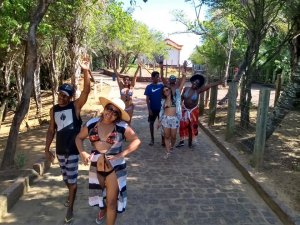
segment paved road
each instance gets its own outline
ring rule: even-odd
[[[156,132],[156,138],[154,147],[147,146],[150,140],[147,119],[147,114],[143,92],[146,84],[138,83],[135,93],[136,108],[133,120],[133,126],[142,141],[141,149],[129,156],[128,161],[128,205],[125,212],[117,217],[117,225],[216,225],[253,225],[282,224],[264,202],[256,193],[239,172],[202,131],[198,137],[195,146],[192,150],[187,147],[175,150],[174,154],[167,160],[163,159],[163,149],[160,145],[159,132]],[[54,165],[45,176],[36,182],[29,192],[23,196],[4,219],[3,224],[31,225],[42,224],[48,225],[62,224],[66,210],[63,205],[67,191],[62,182],[58,166]],[[80,165],[80,173],[77,197],[75,207],[75,218],[74,225],[85,225],[94,224],[97,208],[89,207],[87,201],[88,191],[87,186],[88,170],[86,166]],[[107,82],[113,87],[110,96],[118,95],[116,83],[107,78]]]

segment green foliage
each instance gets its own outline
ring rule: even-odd
[[[166,54],[166,46],[164,43],[162,34],[156,31],[150,30],[146,25],[134,20],[129,12],[123,10],[123,4],[113,1],[102,11],[97,12],[91,16],[88,27],[87,44],[92,50],[96,56],[93,60],[93,63],[97,68],[106,64],[103,59],[109,59],[112,54],[120,56],[121,62],[125,65],[126,61],[131,62],[140,55],[143,55],[152,60],[154,53],[163,55]]]
[[[19,153],[17,153],[15,157],[15,164],[18,169],[20,169],[24,167],[27,160],[28,160],[25,154],[26,153],[21,152]]]
[[[7,51],[7,48],[14,48],[19,45],[20,45],[22,41],[26,35],[30,17],[30,13],[31,7],[35,2],[31,0],[17,0],[13,2],[8,0],[4,0],[1,8],[0,9],[0,51]]]

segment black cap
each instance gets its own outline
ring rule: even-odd
[[[72,85],[68,84],[64,84],[60,86],[58,90],[62,92],[68,96],[72,97],[74,93],[74,89]]]

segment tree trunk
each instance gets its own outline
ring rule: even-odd
[[[293,39],[291,49],[291,72],[292,72],[290,81],[289,83],[280,96],[278,101],[273,111],[269,116],[267,124],[266,139],[270,138],[272,134],[288,113],[290,110],[299,105],[300,101],[300,37],[299,35],[300,25],[298,22],[298,27],[299,27],[296,31],[297,36]]]
[[[81,30],[82,24],[80,20],[76,18],[72,25],[71,31],[70,32],[67,36],[68,40],[68,46],[70,58],[70,69],[69,74],[71,78],[71,82],[75,90],[75,94],[74,96],[76,100],[80,95],[80,91],[78,87],[79,83],[80,73],[81,75],[81,69],[79,64],[80,48],[80,38],[83,36],[79,33]]]
[[[241,111],[241,119],[240,123],[241,127],[246,128],[248,128],[250,123],[250,119],[249,115],[250,105],[252,97],[251,92],[251,85],[252,79],[251,74],[250,74],[243,76],[243,77],[241,85],[240,105]]]
[[[16,86],[17,90],[18,104],[21,100],[23,88],[23,80],[24,80],[21,73],[22,69],[15,69],[15,70]]]
[[[40,119],[42,115],[42,101],[41,96],[40,79],[40,64],[39,60],[38,60],[36,69],[34,75],[33,83],[34,87],[33,88],[35,104],[36,104],[37,118],[39,118]]]
[[[131,54],[129,53],[130,54],[126,54],[123,58],[122,63],[122,67],[120,71],[120,74],[123,73],[128,65],[130,57]]]
[[[25,82],[22,94],[21,102],[18,104],[17,110],[13,119],[12,124],[7,141],[1,165],[1,169],[12,167],[14,164],[14,158],[15,156],[18,137],[19,130],[21,123],[25,116],[28,110],[32,88],[34,72],[35,72],[37,61],[37,49],[36,34],[37,28],[42,19],[45,14],[50,3],[56,0],[40,0],[36,9],[31,19],[28,31],[25,54],[24,62],[25,68],[24,72]]]
[[[2,103],[1,101],[0,110],[0,129],[1,131],[1,127],[3,120],[4,122],[5,116],[5,110],[7,102],[7,101],[5,98]]]
[[[10,59],[5,63],[3,63],[4,65],[2,68],[3,79],[4,83],[2,89],[3,87],[3,96],[1,96],[0,103],[1,101],[0,118],[0,129],[1,127],[2,122],[5,119],[7,111],[7,105],[9,98],[13,97],[14,93],[14,91],[12,90],[10,90],[10,85],[13,63],[14,59],[14,55],[8,58]]]
[[[229,30],[228,39],[228,44],[227,55],[227,59],[225,67],[224,83],[223,86],[225,87],[227,86],[227,82],[229,74],[229,69],[231,60],[231,56],[233,48],[232,49],[233,40],[235,35],[235,31],[231,30]]]
[[[58,83],[58,76],[56,72],[56,53],[58,41],[58,39],[54,37],[52,42],[52,46],[50,48],[50,55],[49,70],[50,72],[52,92],[53,102],[55,105],[57,102],[57,96],[56,92],[58,89],[59,84]]]

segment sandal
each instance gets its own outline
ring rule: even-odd
[[[67,218],[67,215],[64,220],[64,225],[72,225],[73,223],[73,221],[74,219],[72,214],[71,217]]]
[[[102,224],[104,222],[105,212],[106,211],[100,210],[98,213],[96,220],[97,225],[98,224]]]
[[[65,207],[69,207],[70,206],[70,202],[71,201],[67,200],[66,201],[64,204]]]
[[[154,145],[154,141],[151,141],[149,144],[149,146],[153,146]]]
[[[180,142],[174,147],[179,148],[184,146],[184,141],[180,141]]]
[[[164,159],[168,159],[170,155],[170,153],[168,151],[163,157]]]

